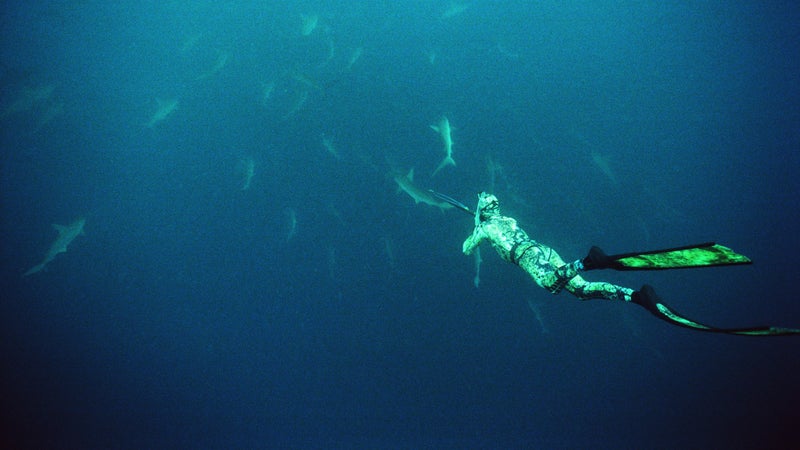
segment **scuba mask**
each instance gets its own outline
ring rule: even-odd
[[[487,219],[493,216],[500,216],[499,201],[496,196],[484,192],[479,195],[479,198],[477,208],[480,213],[481,219]]]

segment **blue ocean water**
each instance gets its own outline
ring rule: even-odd
[[[0,30],[2,292],[2,383],[4,448],[777,448],[796,441],[800,338],[749,338],[701,333],[668,325],[634,305],[550,295],[484,244],[477,287],[475,258],[462,255],[461,244],[473,228],[471,217],[413,201],[393,180],[413,168],[416,185],[446,193],[473,207],[480,190],[491,190],[531,236],[555,248],[567,260],[579,258],[594,244],[616,253],[716,240],[754,258],[753,266],[656,273],[593,272],[586,275],[636,288],[648,282],[677,310],[713,326],[800,325],[796,282],[800,157],[799,8],[792,2],[451,2],[89,1],[4,2]],[[39,272],[22,276],[45,256],[57,235],[51,223],[66,225],[85,217],[84,232]],[[429,127],[445,115],[451,124],[455,165],[433,172],[445,156],[441,137]]]

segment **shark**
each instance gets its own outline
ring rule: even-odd
[[[440,135],[444,144],[444,149],[446,156],[432,174],[434,176],[443,168],[449,165],[457,165],[452,157],[452,150],[453,142],[451,136],[451,131],[452,129],[448,120],[445,116],[442,116],[438,124],[430,125],[431,128]]]
[[[275,90],[276,84],[273,80],[262,84],[262,93],[261,97],[263,104],[267,104],[272,96]]]
[[[292,208],[287,208],[285,211],[288,221],[288,228],[287,239],[286,237],[287,242],[292,240],[296,233],[297,229],[297,218],[296,211]]]
[[[592,149],[591,152],[591,157],[596,166],[601,170],[613,185],[617,186],[619,185],[619,181],[614,171],[611,167],[609,163],[607,158],[596,150]]]
[[[341,157],[337,150],[333,140],[330,136],[323,135],[322,139],[322,143],[325,149],[333,156],[338,160],[342,158]]]
[[[287,113],[283,115],[282,119],[285,120],[293,117],[297,113],[302,110],[308,99],[310,92],[308,89],[301,91],[297,97],[296,97],[292,106]]]
[[[358,46],[360,47],[355,48],[351,53],[346,66],[344,70],[347,71],[351,70],[354,64],[359,60],[362,55],[363,51],[363,47]]]
[[[39,272],[60,253],[65,253],[69,245],[75,238],[84,233],[85,218],[81,218],[68,225],[64,225],[52,224],[58,233],[58,236],[49,249],[41,263],[34,266],[23,274],[23,276],[31,275]]]
[[[454,206],[439,199],[428,191],[421,188],[414,184],[413,180],[414,172],[413,167],[408,173],[404,175],[398,172],[393,175],[393,179],[397,184],[400,190],[408,194],[415,202],[415,204],[423,203],[440,208],[442,211],[453,207]]]
[[[444,19],[449,19],[459,15],[465,11],[471,6],[467,3],[459,3],[454,1],[449,4],[447,9],[442,13],[441,18]]]
[[[214,64],[210,69],[195,77],[195,81],[200,81],[209,78],[213,76],[223,69],[227,64],[230,56],[228,52],[224,52],[220,51]]]
[[[437,57],[437,51],[434,49],[427,49],[425,53],[427,59],[430,65],[434,65]]]
[[[255,160],[251,157],[245,157],[239,160],[238,168],[241,174],[241,190],[245,191],[249,189],[251,185],[252,180],[255,174]]]
[[[292,70],[288,72],[289,79],[290,78],[305,89],[308,90],[322,90],[323,86],[319,83],[306,74],[300,71],[296,70]]]
[[[535,318],[538,323],[540,330],[541,334],[548,334],[549,330],[546,325],[543,319],[540,309],[539,305],[536,301],[532,299],[528,299],[528,304],[529,308],[534,314]]]
[[[301,36],[307,36],[311,35],[318,25],[319,17],[317,14],[301,14]]]
[[[172,99],[166,100],[156,99],[158,106],[156,112],[152,115],[150,119],[144,126],[148,128],[152,128],[159,123],[164,120],[173,113],[178,106],[179,102],[177,99]]]

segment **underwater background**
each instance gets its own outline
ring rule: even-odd
[[[417,187],[437,189],[473,207],[480,191],[492,191],[529,234],[574,261],[595,244],[614,254],[716,240],[754,259],[752,266],[661,272],[591,272],[585,277],[637,288],[649,282],[670,305],[690,317],[716,326],[800,325],[797,278],[800,147],[800,9],[795,2],[462,1],[287,2],[265,1],[87,1],[3,2],[0,35],[2,302],[0,333],[4,448],[779,448],[798,440],[800,338],[754,338],[709,334],[671,326],[633,305],[550,294],[483,243],[481,262],[460,252],[474,220],[461,212],[414,202],[394,181],[413,169]],[[58,235],[51,224],[68,225],[84,217],[84,230],[40,272],[22,275],[41,262]],[[455,163],[433,173],[445,156],[442,137],[429,126],[449,119]]]

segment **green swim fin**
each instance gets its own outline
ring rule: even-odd
[[[662,301],[651,286],[645,284],[639,291],[634,292],[631,302],[639,305],[646,309],[659,318],[674,325],[701,331],[716,333],[750,336],[777,336],[800,335],[800,329],[770,326],[757,326],[741,328],[719,328],[703,324],[690,319],[678,313]]]
[[[712,242],[666,249],[641,252],[636,252],[613,255],[606,255],[599,247],[592,247],[588,255],[583,261],[586,270],[599,269],[611,269],[623,271],[640,270],[661,270],[683,268],[691,268],[733,265],[753,264],[749,258],[736,252],[729,248]]]

